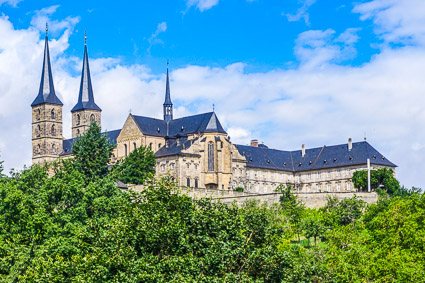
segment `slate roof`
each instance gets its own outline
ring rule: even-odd
[[[141,130],[145,135],[149,135],[163,137],[174,137],[178,135],[184,135],[198,133],[208,133],[206,132],[222,133],[226,134],[226,132],[219,121],[214,112],[207,113],[184,117],[182,118],[171,120],[168,125],[168,132],[167,129],[167,123],[166,121],[148,117],[141,116],[137,116],[133,115],[134,119]]]
[[[326,146],[318,148],[307,149],[303,158],[301,150],[293,151],[284,151],[272,149],[265,147],[256,147],[240,145],[235,145],[241,155],[245,155],[247,162],[246,166],[248,167],[268,169],[298,172],[312,170],[316,170],[332,168],[366,164],[369,157],[371,164],[394,167],[398,167],[386,158],[367,142],[363,141],[364,142],[352,143],[352,151],[348,151],[348,144],[344,144],[332,146]]]
[[[100,107],[95,104],[91,80],[87,50],[87,45],[85,45],[84,54],[82,73],[79,94],[78,101],[71,111],[73,112],[86,109],[102,111]]]
[[[189,154],[183,152],[183,149],[189,149],[193,142],[194,142],[199,138],[196,138],[192,140],[188,140],[184,138],[180,138],[178,142],[177,139],[170,139],[169,142],[170,143],[168,147],[163,146],[154,154],[158,157],[170,156],[174,155]]]
[[[32,107],[41,104],[46,103],[60,105],[64,105],[57,96],[56,97],[53,81],[50,59],[49,49],[48,42],[48,37],[46,33],[45,43],[44,56],[42,73],[39,92],[37,96],[31,105]]]
[[[69,139],[63,140],[63,153],[60,155],[67,155],[72,154],[72,146],[75,141],[78,138],[71,138],[73,139]],[[121,131],[121,129],[118,130],[108,131],[101,134],[106,134],[107,138],[109,139],[111,144],[116,145],[117,143],[117,138]]]

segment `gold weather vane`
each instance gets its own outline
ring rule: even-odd
[[[86,30],[85,32],[85,37],[84,35],[85,42],[85,46],[87,43],[87,39]]]
[[[46,21],[46,25],[45,32],[46,30],[46,35],[47,37],[48,27],[48,23]]]

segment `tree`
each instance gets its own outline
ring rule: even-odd
[[[314,238],[314,242],[316,247],[317,247],[317,238],[323,235],[326,230],[326,227],[322,218],[321,217],[320,213],[316,210],[312,209],[309,209],[306,214],[306,216],[303,220],[302,222],[302,226],[304,231],[304,234],[307,239]]]
[[[280,197],[280,202],[282,209],[283,214],[288,218],[294,231],[297,235],[300,241],[300,236],[302,229],[302,219],[305,208],[304,204],[292,193],[293,189],[291,185],[285,186],[280,184],[275,190],[275,191],[283,194]]]
[[[333,227],[336,225],[348,225],[350,224],[354,227],[356,221],[361,217],[366,204],[363,200],[359,199],[356,195],[351,198],[345,198],[340,201],[338,199],[328,196],[328,200],[327,205],[320,209],[325,213],[326,222],[329,226]]]
[[[113,177],[125,183],[136,184],[143,184],[147,178],[152,177],[155,173],[155,155],[149,147],[141,146],[129,154],[125,159],[121,160],[114,166],[113,171]]]
[[[400,190],[400,185],[398,180],[394,177],[394,173],[393,169],[389,168],[381,168],[377,170],[371,170],[371,190],[385,190],[388,194],[392,195],[396,192]],[[352,179],[354,186],[359,189],[362,188],[363,190],[367,188],[368,184],[367,175],[367,170],[363,170],[354,172]]]
[[[73,145],[72,150],[74,156],[75,164],[77,169],[86,176],[88,182],[92,181],[96,178],[104,176],[108,173],[108,164],[112,155],[112,151],[114,147],[110,142],[106,135],[101,133],[101,129],[94,120],[90,125],[88,131],[76,139]]]

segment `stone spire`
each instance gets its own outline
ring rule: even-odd
[[[48,31],[47,24],[46,25],[46,30],[45,43],[44,56],[42,72],[41,80],[40,85],[39,92],[37,96],[31,105],[34,106],[46,103],[59,105],[63,105],[63,104],[56,95],[55,92],[51,67],[47,31]]]
[[[85,44],[83,64],[81,80],[78,101],[71,111],[72,112],[89,109],[90,110],[94,110],[101,111],[100,107],[95,104],[91,80],[89,65],[86,40],[87,38],[85,35]]]
[[[163,105],[164,119],[167,122],[173,120],[173,105],[171,101],[170,92],[169,77],[168,66],[167,67],[166,85],[165,100]],[[168,61],[167,64],[168,65]]]

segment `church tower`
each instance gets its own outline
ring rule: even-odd
[[[56,160],[62,152],[63,148],[62,123],[62,103],[56,95],[54,87],[49,52],[48,37],[47,33],[48,29],[46,24],[46,31],[44,57],[39,93],[31,105],[32,109],[32,147],[33,151],[32,158],[33,164],[41,164],[45,162],[50,162]]]
[[[81,80],[78,101],[71,111],[72,115],[72,138],[78,137],[87,131],[91,122],[91,121],[95,121],[100,127],[101,123],[101,111],[100,107],[95,104],[92,86],[89,65],[87,50],[87,38],[85,35],[85,43],[83,64]]]
[[[164,119],[167,122],[173,120],[173,105],[171,101],[170,92],[169,78],[168,67],[167,67],[166,86],[165,101],[163,105]]]

